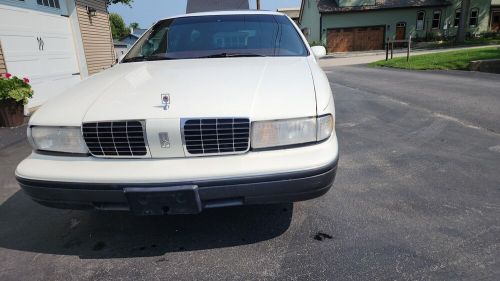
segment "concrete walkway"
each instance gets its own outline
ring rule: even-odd
[[[378,50],[380,51],[359,52],[335,53],[324,58],[320,60],[320,65],[323,67],[327,67],[347,65],[365,64],[385,59],[385,50]],[[500,45],[488,45],[484,46],[462,47],[454,48],[450,48],[427,50],[412,50],[411,55],[417,55],[424,54],[437,53],[451,51],[455,51],[467,49],[473,49],[489,47],[496,47],[500,48]],[[400,49],[398,50],[394,50],[394,57],[402,57],[406,56],[406,49]]]

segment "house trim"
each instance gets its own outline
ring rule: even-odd
[[[302,20],[304,8],[305,2],[307,0],[301,0],[301,4],[299,14],[299,21],[298,21],[300,25],[302,22]]]
[[[442,4],[438,5],[434,5],[420,6],[414,7],[416,6],[400,7],[389,7],[381,8],[363,9],[349,10],[329,11],[319,11],[320,14],[336,14],[355,13],[373,12],[375,11],[396,10],[418,9],[420,10],[428,8],[433,8],[446,7],[450,5],[448,4],[440,5]]]
[[[85,52],[80,27],[75,2],[75,0],[65,0],[67,7],[70,21],[73,34],[73,40],[77,55],[77,61],[79,66],[80,74],[81,78],[86,78],[89,74],[87,65]]]
[[[4,59],[2,47],[1,42],[0,43],[0,74],[8,73],[7,72],[7,67]]]

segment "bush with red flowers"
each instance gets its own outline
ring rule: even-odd
[[[27,104],[29,99],[33,97],[33,91],[29,83],[29,79],[25,78],[21,79],[15,76],[13,76],[9,73],[6,73],[3,77],[0,73],[0,101],[8,101],[10,100],[23,105]]]

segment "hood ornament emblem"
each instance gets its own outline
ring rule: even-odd
[[[170,94],[161,94],[161,100],[163,105],[163,109],[166,110],[168,110],[170,107]]]

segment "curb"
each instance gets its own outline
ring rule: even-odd
[[[467,49],[475,49],[480,48],[495,47],[500,48],[500,44],[492,44],[490,45],[482,45],[464,46],[460,46],[437,48],[420,48],[412,49],[412,54],[417,55],[421,53],[436,53],[450,51],[455,51]],[[385,50],[375,50],[373,51],[360,51],[348,52],[328,53],[322,60],[350,58],[372,56],[385,55]],[[406,53],[408,51],[404,50],[399,49],[395,49],[394,54]]]

